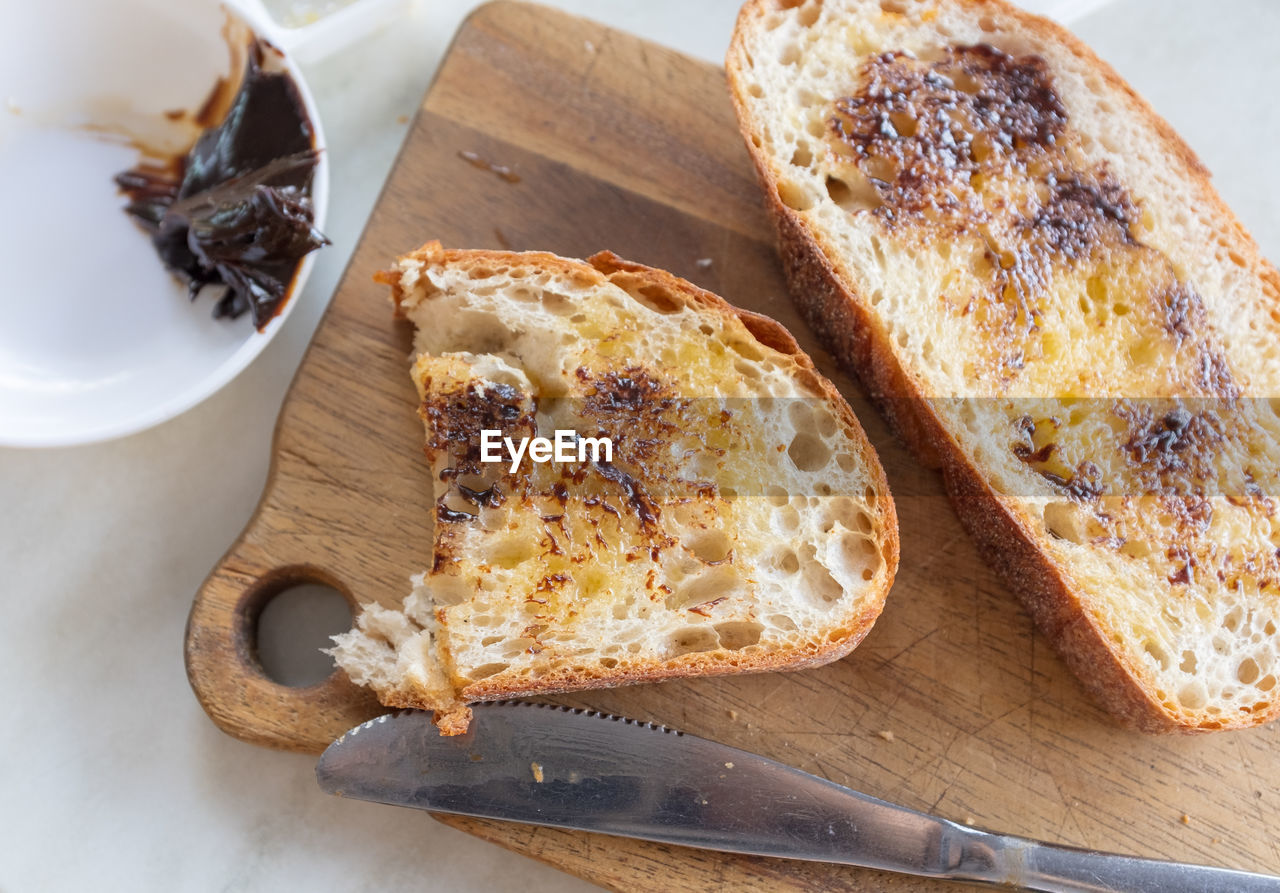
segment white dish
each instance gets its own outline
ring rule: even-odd
[[[170,109],[197,109],[219,76],[228,73],[231,58],[222,31],[226,13],[216,0],[176,4],[163,0],[49,0],[15,5],[0,35],[0,207],[0,444],[26,447],[80,444],[127,435],[170,419],[214,393],[243,370],[279,330],[299,297],[315,256],[302,261],[289,301],[261,333],[246,314],[236,320],[213,320],[213,294],[188,302],[185,288],[162,267],[147,236],[127,218],[113,176],[138,162],[136,149],[88,130],[90,126],[135,133]],[[322,151],[312,186],[316,225],[323,231],[328,196],[328,163]],[[296,63],[286,55],[284,64],[299,89],[321,150],[325,144],[314,102]]]

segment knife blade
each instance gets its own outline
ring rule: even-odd
[[[409,711],[381,716],[349,731],[323,753],[316,770],[321,789],[333,795],[448,813],[553,826],[736,853],[838,863],[937,878],[1008,885],[1043,891],[1280,891],[1280,878],[1225,869],[1151,860],[1059,846],[983,831],[876,799],[764,757],[657,725],[586,710],[517,702],[477,705],[469,731],[462,736],[442,737],[423,712]]]

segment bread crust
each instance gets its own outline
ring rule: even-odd
[[[1280,717],[1280,700],[1263,712],[1228,719],[1205,712],[1194,715],[1172,713],[1142,680],[1140,671],[1112,646],[1112,636],[1124,634],[1099,624],[1084,607],[1076,580],[1036,545],[1036,537],[1023,516],[997,496],[982,469],[969,460],[928,399],[921,379],[900,361],[887,332],[851,271],[838,271],[830,259],[839,255],[778,196],[778,176],[767,153],[752,140],[752,119],[738,62],[746,58],[745,34],[765,12],[771,0],[750,0],[741,8],[726,60],[727,78],[740,127],[778,234],[779,248],[794,303],[817,336],[847,370],[858,376],[885,417],[920,463],[939,470],[954,509],[985,560],[1020,598],[1037,626],[1099,704],[1128,727],[1148,733],[1191,733],[1252,727]],[[1144,121],[1157,132],[1174,162],[1181,165],[1222,230],[1231,233],[1251,272],[1264,282],[1275,307],[1280,308],[1280,276],[1210,184],[1208,170],[1181,137],[1112,68],[1065,28],[998,0],[940,0],[944,4],[991,10],[1015,21],[1025,33],[1041,41],[1058,43],[1093,67],[1108,85],[1136,105]]]
[[[438,241],[431,241],[401,259],[428,265],[450,264],[465,268],[517,264],[536,267],[595,284],[626,282],[629,286],[656,286],[667,296],[705,314],[737,319],[759,344],[790,359],[791,374],[818,397],[836,409],[845,434],[877,497],[866,509],[874,518],[883,566],[860,599],[861,608],[827,631],[822,641],[809,641],[801,647],[727,659],[715,652],[695,652],[664,659],[631,658],[607,672],[585,672],[570,668],[557,668],[517,681],[507,670],[469,684],[458,691],[458,707],[450,710],[408,686],[379,694],[386,706],[437,710],[437,723],[445,735],[465,732],[468,710],[461,704],[691,677],[812,668],[845,657],[863,640],[881,612],[899,562],[899,541],[897,515],[884,470],[856,415],[839,391],[818,373],[812,361],[782,324],[768,317],[733,307],[724,299],[667,272],[625,260],[605,250],[582,262],[543,252],[444,249]],[[377,273],[376,280],[390,286],[397,316],[404,319],[407,306],[416,299],[401,284],[400,269]]]

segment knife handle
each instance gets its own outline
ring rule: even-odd
[[[1280,889],[1280,878],[1223,868],[1148,859],[1043,843],[964,828],[966,840],[959,842],[960,863],[950,877],[1019,887],[1049,893],[1113,893],[1118,890],[1133,893],[1207,893],[1230,890],[1239,893],[1277,893]]]

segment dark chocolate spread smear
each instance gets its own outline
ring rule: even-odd
[[[314,146],[314,133],[296,86],[288,74],[263,72],[262,64],[267,47],[257,40],[250,47],[243,81],[223,122],[205,130],[188,153],[165,168],[143,163],[118,175],[115,180],[130,200],[125,210],[149,234],[162,262],[187,285],[192,300],[208,285],[226,285],[227,290],[214,307],[213,316],[236,318],[249,310],[256,328],[263,329],[285,304],[302,257],[330,241],[315,228],[311,186],[318,153]]]

